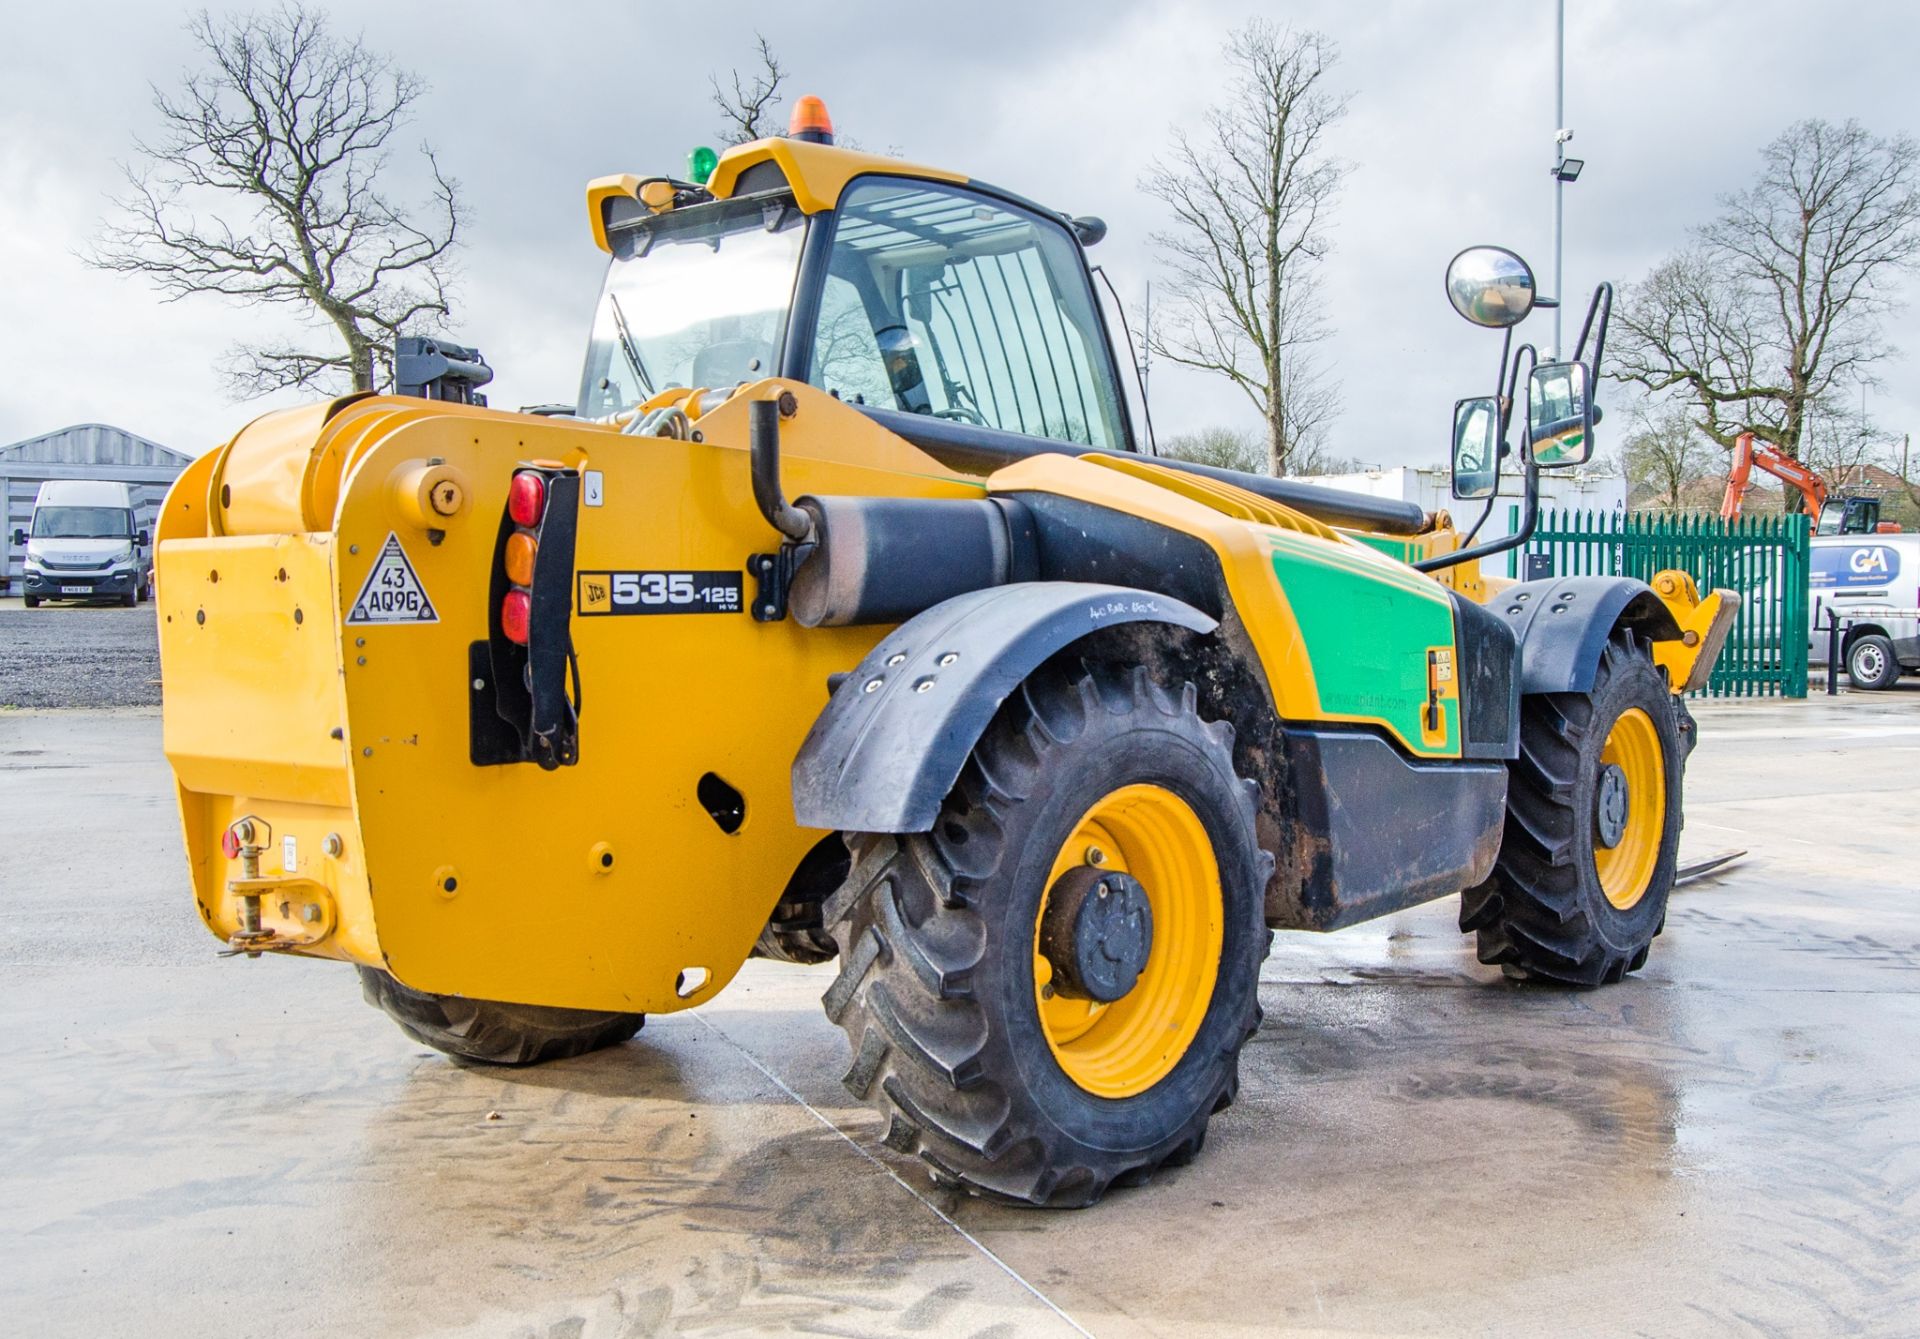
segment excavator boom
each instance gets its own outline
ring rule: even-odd
[[[1751,432],[1740,434],[1736,439],[1732,464],[1720,514],[1723,519],[1731,520],[1740,517],[1752,468],[1756,465],[1799,491],[1804,499],[1806,513],[1817,518],[1827,498],[1826,484],[1818,474],[1771,444],[1759,442]]]

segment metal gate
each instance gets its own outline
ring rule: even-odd
[[[1508,553],[1508,575],[1517,579],[1579,575],[1624,575],[1646,580],[1668,567],[1689,572],[1702,591],[1727,588],[1741,595],[1742,607],[1704,692],[1711,696],[1806,696],[1808,673],[1808,517],[1801,515],[1752,516],[1729,521],[1707,514],[1642,513],[1543,510],[1535,533],[1523,550]],[[1518,530],[1518,508],[1514,507],[1511,526]]]

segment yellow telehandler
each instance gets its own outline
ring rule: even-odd
[[[398,361],[402,394],[350,396],[264,416],[183,473],[157,526],[164,728],[199,914],[231,955],[291,954],[354,963],[368,996],[417,1040],[465,1060],[522,1065],[631,1038],[645,1016],[705,1004],[754,956],[841,964],[823,1005],[851,1042],[846,1085],[887,1114],[885,1139],[946,1183],[1013,1202],[1074,1207],[1198,1153],[1211,1115],[1235,1097],[1239,1049],[1259,1024],[1258,976],[1274,928],[1328,931],[1456,892],[1482,958],[1516,976],[1595,986],[1639,967],[1665,919],[1693,726],[1680,694],[1704,682],[1736,604],[1680,575],[1497,583],[1477,561],[1523,541],[1538,507],[1537,473],[1588,457],[1611,289],[1597,291],[1574,359],[1542,363],[1511,334],[1535,303],[1532,274],[1510,251],[1472,247],[1449,268],[1449,297],[1471,321],[1507,331],[1493,393],[1455,406],[1455,496],[1492,504],[1503,456],[1515,453],[1524,490],[1521,534],[1481,546],[1418,507],[1157,458],[1139,436],[1084,254],[1105,229],[955,173],[837,148],[818,100],[803,100],[792,135],[733,147],[694,179],[605,177],[587,190],[591,233],[611,260],[570,414],[501,413],[477,401],[485,362],[460,346],[410,340]]]

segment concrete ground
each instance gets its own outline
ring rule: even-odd
[[[1021,1212],[949,1196],[880,1145],[877,1119],[844,1097],[845,1045],[816,1002],[832,971],[755,962],[715,1005],[651,1022],[631,1044],[529,1072],[462,1069],[406,1040],[333,964],[217,959],[191,908],[154,709],[0,712],[0,1310],[7,1332],[38,1335],[499,1335],[565,1339],[756,1330],[846,1335],[1442,1334],[1547,1335],[1913,1333],[1920,1328],[1920,788],[1920,690],[1793,703],[1703,704],[1684,855],[1748,848],[1732,872],[1681,889],[1646,971],[1592,994],[1512,987],[1474,961],[1449,901],[1333,936],[1281,935],[1262,981],[1267,1023],[1245,1052],[1241,1093],[1196,1163],[1081,1213]]]

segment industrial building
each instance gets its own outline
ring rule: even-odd
[[[23,550],[12,542],[15,529],[28,526],[39,485],[48,480],[80,479],[124,482],[131,485],[139,527],[151,529],[169,486],[194,457],[111,425],[92,423],[72,426],[0,447],[0,542],[4,543],[5,562],[0,564],[0,590],[13,590],[23,574]]]

